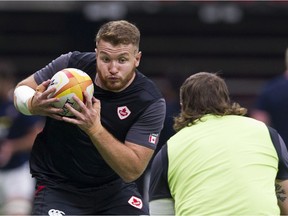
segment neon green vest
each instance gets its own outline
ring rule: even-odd
[[[171,192],[175,202],[175,210],[177,215],[255,215],[263,214],[266,215],[279,215],[280,211],[277,204],[277,200],[274,187],[275,179],[278,168],[278,157],[267,128],[264,124],[251,118],[233,115],[221,117],[207,115],[194,126],[184,128],[172,137],[168,142],[168,159],[169,163],[168,174],[168,180]]]

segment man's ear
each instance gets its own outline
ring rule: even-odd
[[[142,52],[140,51],[136,54],[135,58],[136,62],[135,61],[135,66],[138,67],[139,66],[142,55]]]
[[[97,48],[95,48],[96,57],[97,59]]]

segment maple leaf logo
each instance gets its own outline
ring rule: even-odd
[[[120,106],[122,107],[118,107],[117,110],[118,117],[122,120],[127,118],[131,113],[131,112],[128,108],[127,106]]]
[[[133,196],[129,199],[128,203],[132,206],[137,207],[135,208],[141,209],[143,207],[143,203],[141,199],[137,197]]]

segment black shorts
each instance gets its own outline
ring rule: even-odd
[[[33,204],[32,215],[55,215],[59,216],[64,215],[149,215],[148,205],[142,198],[135,183],[124,183],[121,179],[116,181],[96,188],[89,188],[81,189],[73,187],[63,186],[59,186],[37,185]]]

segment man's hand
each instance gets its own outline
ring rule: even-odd
[[[91,135],[97,132],[100,132],[103,128],[101,122],[100,111],[101,113],[101,104],[99,100],[97,100],[94,96],[91,101],[88,99],[89,97],[87,93],[88,92],[84,92],[84,95],[86,103],[85,105],[78,97],[74,96],[73,97],[74,101],[79,105],[80,109],[80,111],[75,110],[69,103],[65,104],[65,106],[70,112],[74,114],[74,118],[65,117],[61,117],[64,121],[78,125],[81,129],[89,135]]]
[[[55,108],[52,104],[59,101],[59,99],[57,98],[49,98],[50,94],[55,92],[56,91],[55,87],[48,90],[47,89],[50,83],[50,80],[48,80],[43,82],[38,86],[37,85],[36,91],[33,97],[30,99],[29,104],[29,109],[31,113],[35,115],[48,116],[57,120],[62,120],[61,114],[63,110],[60,108]]]

